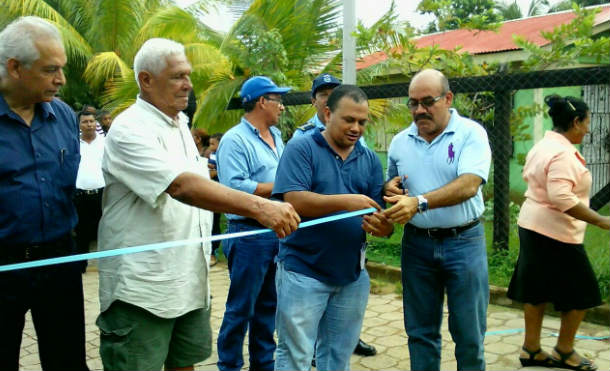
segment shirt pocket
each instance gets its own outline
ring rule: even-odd
[[[62,188],[75,186],[81,155],[74,153],[68,153],[62,150],[63,152],[60,151],[60,161],[59,168],[58,177],[55,178],[55,182]]]

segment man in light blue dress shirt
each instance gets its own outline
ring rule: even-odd
[[[275,278],[275,260],[279,247],[279,240],[273,233],[228,240],[223,249],[227,258],[231,282],[224,315],[218,338],[218,369],[223,370],[240,370],[244,364],[242,351],[245,334],[249,329],[249,343],[250,369],[263,370],[274,370],[273,356],[276,346],[274,338],[276,301]],[[291,88],[279,87],[267,77],[257,76],[246,81],[242,87],[240,94],[245,113],[240,122],[222,137],[217,151],[218,177],[222,184],[245,192],[268,198],[271,194],[278,164],[284,148],[280,131],[275,127],[284,109],[281,97]],[[227,213],[229,233],[265,228],[255,220]]]
[[[451,107],[453,96],[447,79],[440,71],[424,70],[415,75],[410,83],[408,105],[415,122],[392,139],[388,154],[388,181],[385,187],[386,201],[395,205],[385,211],[385,215],[393,221],[405,225],[402,250],[402,274],[405,326],[407,334],[412,370],[439,370],[441,357],[441,327],[444,295],[446,291],[449,311],[449,329],[456,346],[457,368],[463,370],[485,370],[483,344],[486,327],[486,313],[489,295],[486,249],[483,226],[478,221],[485,208],[480,188],[487,180],[491,158],[491,153],[486,132],[480,124],[461,116]]]

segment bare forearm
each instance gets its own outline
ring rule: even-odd
[[[261,207],[261,203],[265,201],[261,198],[244,192],[237,191],[213,181],[204,178],[192,173],[181,173],[174,181],[166,191],[172,197],[184,203],[197,207],[215,212],[228,213],[242,215],[254,219]]]
[[[346,204],[342,200],[344,195],[326,195],[305,191],[300,191],[298,192],[289,192],[284,195],[284,201],[288,202],[293,205],[298,214],[303,217],[318,217],[335,212],[341,211],[346,209]]]
[[[272,193],[273,186],[273,182],[268,182],[270,183],[258,183],[258,184],[254,192],[254,196],[255,195],[266,198],[270,198]]]
[[[575,218],[597,226],[601,228],[605,228],[605,225],[607,225],[608,216],[603,216],[591,209],[581,202],[575,206],[567,210],[566,213],[571,216]]]
[[[428,206],[430,209],[456,205],[465,201],[476,195],[482,179],[476,175],[472,174],[464,174],[440,188],[422,195],[428,200]]]

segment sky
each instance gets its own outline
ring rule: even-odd
[[[370,26],[389,10],[391,0],[355,0],[356,8],[356,17],[363,22],[365,26]],[[433,20],[433,16],[426,16],[419,14],[416,10],[419,1],[413,0],[395,0],[397,16],[400,21],[408,20],[414,28],[422,28],[431,21]],[[225,32],[229,30],[233,21],[232,15],[225,9],[219,9],[219,12],[213,12],[203,19],[206,24],[214,29]],[[523,12],[527,12],[528,7],[531,0],[516,0]],[[180,6],[187,6],[196,0],[175,0]],[[561,0],[550,0],[551,5]],[[503,0],[507,2],[513,0]]]

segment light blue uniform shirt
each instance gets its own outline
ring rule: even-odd
[[[242,191],[253,194],[258,184],[263,183],[274,182],[278,163],[284,149],[280,131],[272,126],[270,130],[275,143],[275,152],[260,136],[259,130],[243,117],[239,124],[230,129],[221,139],[217,152],[218,177],[221,184]],[[244,219],[244,217],[232,214],[226,214],[228,220]]]
[[[421,195],[444,186],[463,174],[473,174],[483,178],[483,185],[487,180],[491,159],[491,152],[486,131],[480,124],[467,118],[461,117],[455,109],[450,109],[451,115],[448,125],[444,131],[430,143],[418,135],[417,126],[413,123],[394,137],[388,151],[388,165],[387,172],[388,180],[396,176],[409,175],[403,182],[411,196]],[[429,210],[415,215],[409,223],[420,228],[448,228],[463,225],[480,217],[484,210],[484,204],[480,186],[476,195],[460,204]]]
[[[325,130],[325,124],[321,122],[321,121],[316,113],[314,116],[307,121],[307,123],[296,129],[293,134],[292,139],[305,135],[310,135],[317,131],[312,129],[319,128],[321,132]],[[365,139],[361,136],[359,140],[360,144],[367,148],[368,148]]]

